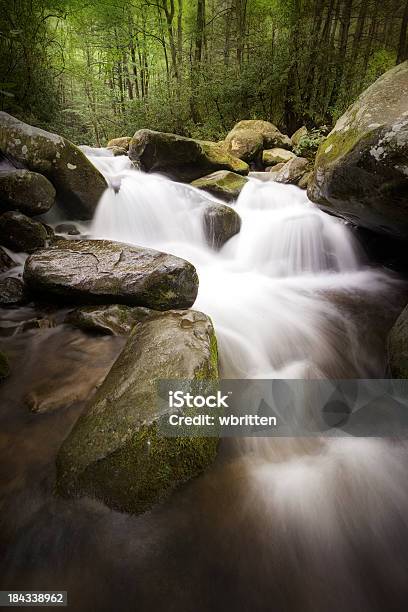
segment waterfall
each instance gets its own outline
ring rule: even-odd
[[[363,304],[379,295],[387,295],[393,282],[385,273],[363,265],[363,256],[350,231],[343,222],[322,212],[308,200],[306,193],[297,187],[250,179],[233,207],[242,219],[241,231],[216,252],[205,241],[202,218],[205,209],[215,198],[191,186],[174,182],[162,176],[143,173],[133,168],[128,158],[103,155],[103,150],[88,151],[93,162],[106,177],[110,186],[101,199],[90,230],[92,237],[109,239],[153,248],[185,258],[196,266],[200,281],[199,293],[194,307],[211,316],[216,330],[220,351],[221,374],[226,378],[302,378],[312,376],[350,377],[379,376],[382,366],[372,354],[370,343],[361,345],[358,328],[346,311],[356,298]]]

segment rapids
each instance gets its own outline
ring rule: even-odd
[[[94,338],[60,323],[57,315],[55,328],[25,332],[5,338],[10,353],[24,365],[1,387],[0,446],[3,468],[1,494],[1,589],[68,589],[69,608],[77,611],[206,612],[405,612],[407,599],[408,535],[407,445],[404,440],[349,438],[224,440],[214,466],[153,510],[140,516],[122,515],[91,499],[63,500],[53,496],[54,462],[59,446],[85,405],[80,401],[46,414],[30,414],[21,398],[39,384],[50,384],[68,397],[71,388],[88,377],[96,355],[100,356],[98,367],[107,369],[122,345],[111,338]],[[83,149],[111,185],[103,196],[90,227],[80,226],[83,233],[155,248],[189,259],[197,268],[201,287],[194,307],[212,316],[218,339],[223,378],[255,378],[382,377],[386,374],[385,337],[401,306],[401,284],[390,272],[372,267],[346,224],[316,208],[299,188],[250,179],[234,206],[242,220],[242,230],[217,253],[207,244],[202,225],[203,210],[212,198],[194,188],[134,170],[127,157],[111,157],[106,150]],[[10,314],[10,325],[34,313]]]

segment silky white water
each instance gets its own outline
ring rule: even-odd
[[[229,378],[298,378],[322,376],[345,377],[379,376],[377,359],[358,344],[358,329],[344,311],[357,294],[363,300],[386,292],[392,281],[383,273],[362,266],[359,249],[344,223],[322,212],[308,200],[305,192],[296,187],[250,179],[233,207],[242,219],[241,231],[216,252],[207,243],[203,227],[203,210],[214,198],[188,185],[176,183],[158,175],[150,175],[133,169],[128,158],[103,155],[104,150],[88,151],[93,162],[106,177],[110,186],[101,199],[91,227],[91,237],[109,239],[153,248],[185,258],[196,266],[200,283],[198,296],[194,307],[211,316],[215,327],[219,345],[222,376]],[[335,306],[341,295],[342,309]]]

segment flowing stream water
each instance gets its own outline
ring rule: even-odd
[[[1,397],[7,403],[0,442],[5,459],[2,524],[6,552],[1,573],[7,588],[67,588],[76,610],[123,610],[195,612],[224,611],[341,612],[405,610],[408,593],[408,490],[406,485],[407,447],[404,441],[359,438],[321,439],[264,439],[223,442],[215,466],[175,494],[167,503],[137,517],[113,512],[94,500],[64,501],[52,496],[55,453],[83,408],[81,392],[63,409],[30,416],[22,405],[25,393],[47,376],[65,393],[89,375],[90,362],[99,354],[104,373],[120,350],[122,341],[109,338],[90,338],[61,324],[56,314],[56,328],[7,337],[9,350],[18,356],[30,354],[24,373],[5,384]],[[320,211],[298,187],[250,179],[233,207],[242,219],[241,231],[216,252],[207,242],[202,223],[204,208],[215,199],[189,186],[135,170],[127,157],[112,157],[105,150],[83,149],[109,182],[90,227],[81,228],[89,235],[154,248],[185,258],[196,266],[201,286],[194,308],[211,316],[218,338],[221,374],[225,378],[377,378],[386,375],[385,337],[401,305],[401,283],[389,273],[371,266],[346,224]]]

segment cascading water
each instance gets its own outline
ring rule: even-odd
[[[102,157],[103,149],[92,160],[114,186],[107,190],[100,202],[90,232],[93,237],[104,238],[150,247],[185,258],[196,266],[200,281],[199,293],[194,307],[212,316],[219,342],[222,374],[225,378],[300,378],[324,375],[333,377],[380,376],[382,366],[358,341],[358,332],[347,314],[343,302],[387,292],[393,281],[383,273],[360,266],[361,254],[349,231],[342,222],[320,211],[298,187],[251,179],[244,188],[234,208],[242,220],[241,230],[217,253],[207,244],[202,221],[204,209],[214,199],[191,186],[175,183],[161,176],[146,174],[133,169],[127,157]],[[341,309],[335,304],[342,295]]]
[[[6,552],[0,561],[1,589],[65,589],[75,612],[129,610],[164,612],[248,612],[405,612],[407,597],[408,536],[407,447],[403,440],[351,438],[250,438],[222,444],[214,466],[152,511],[135,517],[117,512],[92,499],[62,500],[53,493],[56,453],[85,404],[77,399],[103,376],[122,347],[124,339],[89,335],[61,323],[65,312],[56,314],[56,327],[30,330],[7,337],[9,354],[19,353],[22,366],[1,386],[0,442],[3,464],[1,544]],[[241,231],[217,252],[207,245],[202,214],[212,198],[194,188],[134,170],[127,157],[112,157],[106,150],[83,149],[108,180],[109,188],[101,200],[90,228],[80,227],[95,236],[159,249],[188,259],[196,266],[201,284],[195,307],[212,316],[219,343],[223,378],[313,378],[381,377],[385,371],[385,336],[399,309],[401,286],[389,273],[370,268],[347,226],[317,209],[299,188],[250,179],[233,207],[242,219]],[[60,407],[44,414],[30,414],[22,399],[27,392],[49,395],[50,385],[58,393],[50,398]],[[20,317],[27,318],[23,308],[12,313],[12,330]],[[78,404],[63,405],[74,396]]]

